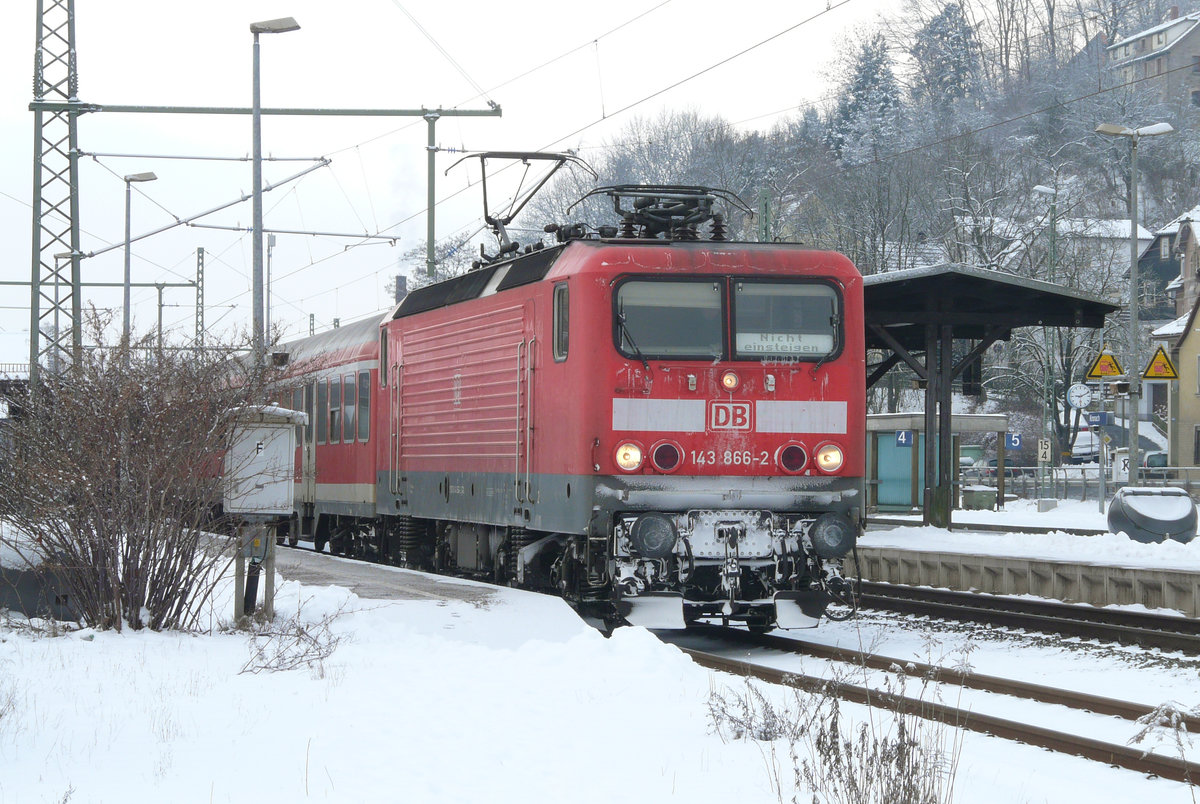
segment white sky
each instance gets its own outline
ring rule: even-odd
[[[486,107],[484,100],[415,27],[405,10],[486,90],[570,51],[563,59],[488,94],[503,107],[503,118],[445,118],[436,126],[439,145],[476,150],[579,149],[585,159],[637,114],[650,117],[663,108],[693,109],[753,128],[768,128],[784,113],[826,91],[823,75],[839,36],[891,4],[873,0],[802,1],[758,0],[738,6],[712,0],[611,0],[590,13],[550,0],[521,0],[501,6],[421,0],[348,0],[344,2],[233,0],[181,5],[153,0],[78,2],[76,28],[81,101],[102,104],[251,106],[251,22],[293,15],[303,29],[262,38],[262,105],[333,108]],[[307,333],[310,312],[319,331],[387,307],[383,286],[397,271],[399,256],[424,239],[426,125],[419,119],[265,117],[263,127],[264,154],[285,157],[330,156],[334,164],[264,196],[266,228],[400,235],[397,246],[368,245],[344,251],[359,240],[279,235],[274,255],[272,319],[286,326],[285,339]],[[87,253],[124,240],[124,175],[154,170],[159,180],[136,189],[132,203],[133,237],[250,193],[250,163],[106,157],[82,160],[80,183],[82,248]],[[0,227],[7,245],[0,279],[29,280],[33,149],[32,88],[35,3],[6,2],[0,28]],[[194,279],[196,247],[206,249],[206,321],[215,329],[249,326],[250,234],[181,227],[133,245],[133,282],[182,282]],[[80,148],[89,153],[244,156],[250,153],[250,116],[210,117],[98,113],[80,119]],[[0,312],[0,363],[28,360],[29,294],[25,288],[5,286]],[[437,209],[438,238],[481,225],[478,184]],[[192,290],[167,289],[164,326],[191,334],[194,317]],[[84,281],[119,282],[124,268],[121,248],[83,262]],[[617,111],[816,15],[814,20],[622,114]],[[156,322],[156,291],[147,287],[134,292],[134,329],[148,332]],[[438,154],[438,198],[463,189],[475,168],[442,174],[457,155]],[[199,222],[249,228],[249,201]],[[120,316],[120,290],[85,289],[84,300]],[[290,176],[306,163],[278,162],[264,165],[265,184]]]

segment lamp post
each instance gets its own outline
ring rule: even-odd
[[[1167,123],[1158,123],[1134,129],[1125,126],[1106,124],[1097,125],[1096,133],[1108,136],[1129,138],[1131,150],[1129,196],[1130,230],[1130,259],[1129,342],[1127,372],[1129,383],[1129,407],[1133,410],[1129,420],[1129,481],[1131,485],[1138,485],[1140,468],[1138,423],[1140,414],[1140,363],[1138,351],[1139,327],[1139,298],[1137,216],[1137,146],[1140,138],[1165,134],[1173,132],[1173,127]]]
[[[300,26],[294,18],[286,17],[250,24],[250,30],[253,36],[252,105],[252,193],[253,197],[252,274],[253,299],[252,326],[252,340],[255,365],[261,368],[265,358],[263,240],[261,119],[259,35],[265,33],[282,33],[298,30]]]
[[[131,273],[130,252],[131,230],[131,183],[149,182],[158,179],[154,172],[144,172],[124,176],[125,188],[125,234],[124,257],[123,300],[123,317],[121,346],[124,354],[123,361],[126,368],[129,363],[129,351],[131,331]]]

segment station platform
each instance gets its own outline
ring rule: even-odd
[[[1029,595],[1071,603],[1083,603],[1097,606],[1140,605],[1150,609],[1170,609],[1192,618],[1200,617],[1200,573],[1082,562],[904,549],[891,547],[859,547],[859,573],[863,580],[1003,595]]]
[[[310,549],[290,549],[279,546],[276,553],[276,569],[283,577],[307,585],[340,586],[348,589],[361,598],[379,600],[451,600],[480,603],[495,595],[498,588],[469,580],[438,576],[422,572],[316,553]]]

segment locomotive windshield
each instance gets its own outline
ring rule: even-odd
[[[629,357],[711,358],[723,355],[722,298],[721,283],[710,280],[698,281],[631,280],[620,285],[616,302],[616,332],[620,351]]]
[[[838,294],[832,286],[822,283],[735,281],[733,287],[735,335],[734,339],[735,357],[742,359],[783,358],[820,360],[831,356],[838,348]]]

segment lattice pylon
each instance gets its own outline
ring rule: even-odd
[[[41,367],[57,367],[61,361],[78,358],[82,345],[80,329],[81,303],[79,289],[78,156],[77,119],[83,108],[47,111],[36,107],[41,102],[78,104],[78,79],[75,50],[74,0],[38,0],[33,88],[34,94],[34,139],[30,349],[30,381],[35,384]]]

